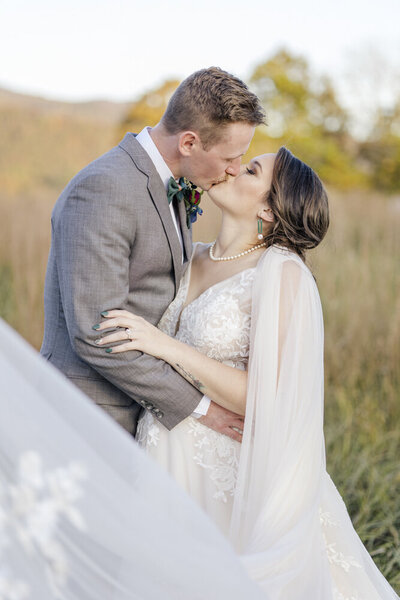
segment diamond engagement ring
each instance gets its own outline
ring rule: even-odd
[[[125,331],[127,335],[127,339],[131,340],[132,342],[133,338],[133,332],[130,328],[126,328]]]

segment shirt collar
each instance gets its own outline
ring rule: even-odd
[[[136,139],[147,153],[152,161],[160,177],[163,182],[166,189],[168,189],[168,184],[170,177],[174,177],[172,173],[162,156],[152,139],[149,133],[151,127],[145,127],[136,137]]]

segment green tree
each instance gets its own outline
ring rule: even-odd
[[[343,136],[347,130],[347,114],[337,101],[336,95],[332,84],[327,77],[319,77],[313,75],[305,58],[293,55],[283,48],[267,61],[255,68],[250,80],[255,90],[267,109],[270,116],[271,136],[276,137],[281,137],[286,134],[293,136],[302,136],[323,133],[330,136]]]
[[[360,144],[359,156],[366,172],[369,175],[371,186],[378,189],[390,192],[395,192],[400,190],[400,97],[396,103],[391,109],[378,109],[376,113],[374,126],[369,136],[366,141]]]
[[[305,58],[293,55],[283,48],[269,59],[255,68],[250,80],[251,85],[262,101],[267,112],[269,125],[267,135],[276,139],[277,143],[286,145],[301,158],[313,166],[326,182],[341,187],[351,187],[365,183],[365,177],[356,164],[357,149],[348,131],[348,115],[338,101],[332,82],[326,76],[322,77],[313,74]],[[260,148],[262,141],[259,136],[257,141]]]

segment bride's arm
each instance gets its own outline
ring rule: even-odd
[[[219,405],[231,411],[241,415],[245,414],[247,382],[247,372],[226,365],[199,352],[190,346],[170,337],[144,319],[126,311],[117,310],[109,312],[97,331],[117,327],[122,329],[98,339],[98,345],[104,347],[115,342],[126,341],[120,345],[106,348],[104,352],[117,353],[133,350],[138,350],[161,359],[168,363],[189,382]],[[134,339],[127,341],[130,334]],[[131,329],[129,333],[125,332],[127,328]]]

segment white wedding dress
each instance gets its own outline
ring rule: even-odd
[[[228,537],[233,505],[233,498],[237,477],[241,444],[204,426],[194,417],[187,418],[170,432],[155,419],[147,410],[139,422],[136,439],[156,461],[163,465],[187,492],[198,502],[224,533]],[[175,300],[166,311],[159,325],[162,330],[212,358],[239,369],[247,369],[249,350],[252,289],[256,268],[250,268],[212,286],[182,310],[186,298],[190,276],[190,266],[186,272]]]
[[[243,445],[206,427],[193,417],[188,417],[170,432],[147,411],[139,422],[137,439],[151,457],[161,464],[207,513],[233,544],[252,578],[258,582],[267,597],[276,600],[374,600],[399,598],[376,567],[356,534],[341,498],[325,469],[323,426],[323,321],[318,291],[311,273],[297,256],[281,248],[270,248],[264,254],[256,268],[247,269],[212,286],[185,307],[190,275],[190,266],[184,277],[177,296],[164,315],[159,325],[162,330],[210,357],[236,368],[249,369],[248,392]]]

